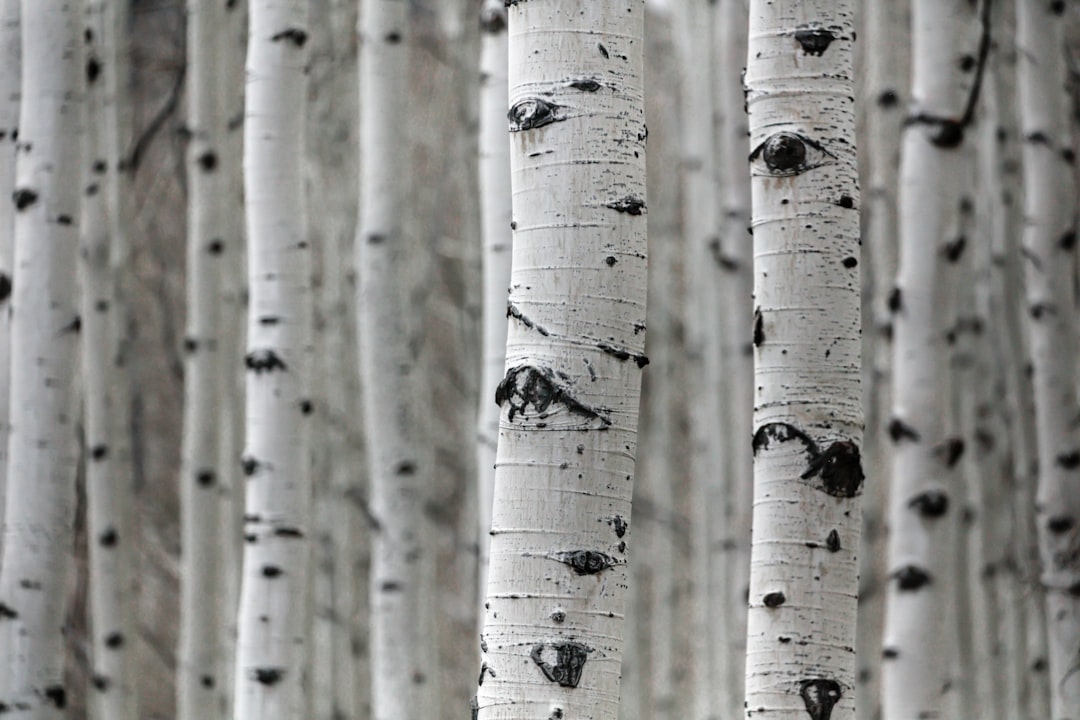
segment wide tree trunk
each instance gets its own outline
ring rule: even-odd
[[[309,397],[310,331],[310,258],[301,170],[304,147],[304,111],[307,83],[307,3],[302,0],[258,0],[251,5],[247,73],[244,163],[250,296],[248,324],[246,440],[243,464],[247,480],[244,555],[237,654],[234,718],[241,720],[300,717],[304,711],[311,492],[307,436],[309,419],[317,410]]]
[[[16,209],[11,344],[20,351],[12,356],[10,405],[14,427],[9,440],[7,503],[5,510],[3,558],[0,587],[0,704],[21,709],[15,716],[37,720],[63,719],[68,695],[64,679],[65,609],[71,566],[76,466],[73,390],[80,323],[76,280],[80,213],[81,125],[84,79],[82,5],[59,0],[25,0],[22,4],[22,93],[15,189],[11,198]]]
[[[642,75],[644,3],[640,0],[599,0],[595,2],[516,3],[509,7],[511,161],[514,219],[514,241],[506,374],[494,395],[501,412],[482,663],[476,709],[481,720],[544,717],[615,718],[618,708],[630,516],[641,371],[648,361],[644,354],[646,270],[645,131]]]
[[[854,717],[856,599],[863,477],[860,450],[862,433],[858,187],[855,154],[852,49],[855,38],[852,1],[751,2],[747,78],[750,130],[755,276],[754,344],[755,364],[754,500],[746,671],[746,716],[847,720]]]
[[[7,200],[14,191],[20,96],[21,41],[19,15],[20,0],[1,0],[0,5],[0,519],[4,512],[6,492],[7,459],[8,455],[11,325],[10,301],[12,288],[14,241],[15,205]],[[0,552],[5,540],[0,532]]]

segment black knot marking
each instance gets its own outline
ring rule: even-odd
[[[590,92],[590,93],[598,91],[602,86],[595,78],[583,78],[575,80],[570,83],[570,87],[585,92]]]
[[[1080,467],[1080,450],[1074,450],[1070,452],[1061,454],[1057,456],[1055,461],[1058,465],[1067,470],[1072,470]]]
[[[888,430],[890,437],[895,444],[905,440],[916,442],[920,441],[920,436],[918,432],[898,418],[893,417],[888,426]]]
[[[822,56],[836,37],[832,31],[824,28],[808,28],[798,30],[794,33],[794,37],[806,54],[817,56]]]
[[[908,506],[918,512],[921,517],[928,518],[938,518],[943,516],[947,513],[949,505],[949,498],[944,492],[931,490],[920,494],[909,501]]]
[[[519,132],[539,128],[565,119],[560,113],[561,107],[540,98],[528,98],[515,103],[509,110],[508,117],[510,123],[509,132]]]
[[[254,475],[258,471],[260,464],[258,460],[251,456],[244,456],[241,461],[243,472],[245,476],[250,477]]]
[[[640,216],[646,208],[644,201],[631,195],[628,195],[620,199],[606,204],[605,207],[630,215],[636,216]]]
[[[122,647],[125,643],[125,639],[122,633],[114,632],[107,635],[105,639],[105,644],[108,649],[117,649]]]
[[[507,28],[507,20],[506,13],[505,8],[488,8],[482,11],[480,22],[481,31],[490,34],[498,34],[504,32]]]
[[[898,313],[902,307],[902,292],[899,287],[894,287],[890,292],[887,301],[887,307],[891,313]]]
[[[801,479],[808,480],[820,473],[823,491],[830,496],[841,498],[851,498],[859,495],[865,475],[861,466],[861,454],[857,445],[852,441],[844,440],[834,442],[823,452],[817,455],[811,462],[807,470],[802,474]]]
[[[628,351],[614,346],[607,343],[598,343],[597,347],[604,352],[622,361],[633,359],[635,363],[639,368],[643,368],[649,364],[649,358],[642,354],[632,354]]]
[[[8,274],[0,272],[0,302],[3,302],[9,299],[13,287],[11,278]]]
[[[934,450],[935,454],[939,457],[948,468],[954,467],[959,461],[963,455],[965,450],[965,442],[962,438],[954,437],[946,440]]]
[[[534,645],[530,653],[531,660],[538,666],[549,681],[554,682],[563,687],[576,688],[579,684],[583,669],[591,649],[582,644],[574,642],[563,642],[565,643],[549,644],[542,643]],[[551,653],[555,655],[554,662],[551,662]]]
[[[214,470],[204,469],[196,472],[196,481],[199,487],[204,488],[208,488],[214,485],[216,478]]]
[[[1049,519],[1047,525],[1049,531],[1054,534],[1061,534],[1071,531],[1075,526],[1075,519],[1069,516],[1056,516]]]
[[[943,248],[943,252],[946,259],[951,263],[957,262],[963,254],[966,246],[966,237],[960,236],[946,243]]]
[[[841,548],[841,543],[838,531],[834,529],[832,529],[826,539],[826,546],[829,551],[834,553],[839,551]]]
[[[262,685],[272,686],[279,682],[285,675],[285,668],[269,667],[267,668],[255,668],[251,673],[251,678]]]
[[[299,48],[305,45],[308,36],[305,30],[298,28],[289,28],[271,36],[271,42],[289,41]]]
[[[578,550],[554,554],[555,559],[569,566],[577,575],[592,575],[597,574],[618,564],[616,559],[601,552],[589,550]]]
[[[751,153],[749,158],[752,163],[760,156],[763,160],[769,175],[776,177],[787,177],[794,176],[827,164],[833,156],[820,144],[798,133],[782,131],[769,136]]]
[[[26,188],[15,189],[12,196],[15,206],[18,211],[22,211],[35,203],[39,197],[36,191]]]
[[[800,694],[804,702],[806,709],[812,720],[829,720],[834,707],[842,695],[842,689],[839,683],[832,679],[818,678],[801,681]]]
[[[909,565],[901,568],[892,574],[892,577],[897,580],[898,587],[900,591],[914,591],[918,590],[932,582],[931,576],[923,569],[913,565]]]
[[[613,524],[616,535],[619,538],[623,538],[628,528],[628,524],[621,515],[616,515],[613,520]]]
[[[511,368],[496,389],[495,400],[500,407],[509,404],[509,421],[513,422],[515,415],[521,414],[524,418],[530,405],[537,415],[545,414],[552,405],[560,404],[569,412],[586,418],[599,420],[605,427],[613,424],[604,408],[594,408],[579,401],[570,394],[570,389],[563,383],[568,379],[565,375],[558,379],[550,368],[540,368],[525,365]]]
[[[18,613],[13,609],[0,601],[0,620],[15,619],[19,617]]]
[[[212,172],[218,167],[218,159],[216,154],[212,151],[206,151],[197,158],[197,163],[203,172]]]
[[[47,700],[53,704],[56,708],[61,709],[66,708],[66,692],[63,686],[59,685],[53,685],[45,688],[42,693]]]
[[[104,547],[112,547],[116,545],[118,541],[118,533],[114,528],[110,527],[101,532],[98,538],[100,545]]]
[[[787,601],[783,592],[772,592],[767,594],[763,598],[763,602],[766,607],[773,609],[782,605]]]
[[[277,370],[286,371],[287,365],[274,350],[268,349],[261,349],[250,352],[245,358],[245,364],[248,369],[254,371],[257,375],[265,372],[269,373]]]
[[[753,346],[758,347],[764,343],[765,339],[763,315],[759,307],[754,310],[753,337]]]

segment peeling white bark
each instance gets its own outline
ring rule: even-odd
[[[862,439],[859,232],[852,52],[855,37],[852,2],[769,2],[751,1],[746,80],[751,139],[750,167],[753,204],[755,319],[754,500],[746,674],[746,717],[834,720],[854,718],[856,598],[863,476],[860,453]]]
[[[70,568],[76,466],[73,381],[77,353],[79,306],[76,277],[80,214],[81,122],[84,88],[82,5],[61,0],[25,0],[21,7],[23,64],[19,136],[14,201],[16,207],[10,408],[13,426],[9,441],[7,502],[4,521],[4,557],[0,574],[0,672],[5,676],[0,703],[27,708],[19,716],[36,720],[61,720],[66,714],[68,692],[64,684],[64,619]]]
[[[532,717],[613,718],[618,707],[630,517],[641,368],[648,362],[644,356],[646,268],[645,141],[643,75],[643,0],[599,0],[585,4],[567,1],[514,3],[509,9],[511,170],[515,226],[506,373],[495,395],[501,411],[482,662],[477,705],[480,720]]]
[[[310,397],[310,258],[301,172],[304,144],[307,49],[307,3],[303,0],[257,0],[251,4],[247,70],[244,163],[250,297],[248,328],[245,469],[247,480],[245,540],[236,667],[234,719],[297,718],[304,710],[311,496],[307,430],[312,413],[318,412]]]

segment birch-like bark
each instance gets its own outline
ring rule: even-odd
[[[74,374],[79,326],[79,304],[76,287],[81,165],[81,123],[85,70],[82,60],[83,30],[80,4],[51,0],[25,0],[21,7],[23,66],[15,190],[9,200],[16,208],[11,340],[12,356],[10,406],[13,425],[9,440],[7,503],[5,510],[3,560],[0,575],[0,671],[5,675],[0,703],[21,710],[15,716],[39,720],[60,720],[65,714],[68,692],[64,682],[65,608],[71,565],[72,524],[75,506]]]
[[[309,396],[310,330],[310,257],[301,172],[304,144],[304,107],[307,85],[307,3],[302,0],[256,0],[250,7],[244,161],[250,300],[248,323],[246,438],[243,464],[247,480],[245,539],[236,666],[234,719],[296,718],[304,713],[310,518],[311,493],[309,484],[308,423],[315,408]]]
[[[1018,83],[1021,132],[1023,140],[1024,211],[1023,254],[1036,416],[1039,477],[1036,510],[1046,608],[1052,718],[1080,716],[1080,676],[1075,669],[1080,644],[1080,546],[1077,529],[1080,518],[1080,435],[1075,422],[1078,410],[1075,377],[1077,315],[1073,294],[1076,235],[1076,191],[1069,162],[1072,152],[1065,100],[1065,70],[1062,53],[1064,4],[1046,2],[1018,2],[1017,7]]]
[[[120,174],[114,153],[118,131],[118,62],[110,41],[117,41],[117,4],[97,1],[86,4],[85,29],[87,94],[86,141],[84,148],[83,204],[80,238],[82,265],[82,365],[84,377],[84,430],[88,451],[86,473],[88,551],[90,570],[90,626],[92,630],[92,696],[88,706],[91,719],[135,720],[137,713],[131,638],[135,638],[135,592],[132,544],[132,487],[126,448],[125,427],[114,422],[113,413],[124,414],[121,407],[128,397],[121,389],[115,359],[121,352],[117,335],[123,332],[116,321],[118,275],[113,272],[112,257],[121,223],[114,215],[118,209]]]
[[[856,603],[863,475],[860,456],[862,426],[858,191],[855,153],[852,48],[855,39],[852,2],[771,2],[751,1],[746,83],[750,130],[755,276],[754,506],[747,644],[746,695],[747,716],[846,720],[854,717]]]
[[[177,676],[177,715],[180,720],[223,718],[217,694],[222,675],[230,669],[222,663],[223,565],[218,560],[224,542],[219,484],[219,396],[223,367],[219,360],[219,290],[222,260],[224,256],[228,199],[220,160],[226,121],[219,84],[227,79],[220,69],[225,48],[224,22],[225,4],[214,0],[189,0],[187,7],[189,102],[186,122],[191,138],[186,152],[189,182],[186,290],[186,312],[183,426],[180,475],[181,521],[181,608]]]
[[[15,205],[7,200],[14,191],[19,112],[21,56],[21,44],[19,14],[19,0],[1,0],[0,5],[0,518],[4,517],[8,448],[11,345],[11,300],[14,244]],[[0,533],[0,554],[3,547],[3,533]]]
[[[479,170],[484,249],[483,260],[483,359],[481,389],[496,387],[504,374],[507,327],[506,307],[510,277],[511,245],[510,144],[507,134],[506,110],[509,106],[507,67],[507,18],[503,0],[485,0],[481,12],[481,43]],[[479,573],[479,589],[481,598],[486,588],[496,450],[499,430],[499,409],[485,391],[481,393],[478,417]]]
[[[619,694],[630,516],[641,369],[644,365],[646,263],[645,144],[643,69],[644,2],[640,0],[599,0],[595,2],[519,2],[509,7],[511,170],[515,226],[506,373],[495,394],[501,413],[482,662],[477,707],[480,720],[538,717],[616,717]]]
[[[977,94],[966,75],[981,78],[985,56],[964,55],[974,47],[977,10],[964,0],[914,0],[912,34],[912,106],[903,137],[899,203],[900,250],[899,273],[888,300],[894,325],[893,410],[888,430],[894,444],[889,505],[889,578],[884,639],[883,712],[886,720],[941,714],[949,656],[944,611],[951,600],[948,553],[959,496],[951,494],[958,462],[964,451],[963,441],[949,434],[947,335],[942,309],[950,306],[946,261],[955,261],[965,248],[950,234],[963,175],[965,134],[974,110],[972,103]]]
[[[427,438],[422,437],[417,352],[410,342],[409,325],[411,274],[406,263],[417,242],[405,229],[407,175],[403,165],[407,156],[405,96],[409,23],[406,4],[395,0],[365,0],[360,12],[360,152],[362,156],[360,219],[356,246],[360,282],[358,306],[361,384],[364,398],[364,421],[369,452],[370,507],[377,527],[372,540],[370,595],[372,717],[379,720],[437,715],[437,643],[431,615],[435,551],[428,541],[433,531],[424,510],[435,460]]]

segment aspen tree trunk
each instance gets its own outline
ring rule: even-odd
[[[421,419],[417,354],[409,341],[410,273],[406,263],[416,240],[405,232],[406,170],[401,166],[407,156],[405,95],[409,28],[406,4],[395,0],[365,0],[360,11],[360,151],[362,158],[360,218],[357,241],[360,286],[358,303],[361,383],[364,397],[364,421],[369,452],[370,507],[376,526],[372,541],[370,597],[372,716],[376,720],[436,716],[437,652],[429,595],[434,592],[434,550],[428,541],[433,532],[423,510],[433,472],[434,455],[420,428]]]
[[[751,1],[747,79],[750,131],[756,303],[753,336],[755,348],[754,472],[755,488],[748,625],[746,684],[747,715],[821,720],[854,718],[855,658],[854,654],[862,484],[861,446],[859,225],[852,68],[853,2],[767,2]],[[794,92],[801,97],[797,106],[789,101]]]
[[[187,256],[184,407],[180,478],[181,518],[181,618],[177,681],[177,715],[182,720],[222,717],[218,694],[223,674],[231,669],[223,665],[221,632],[224,607],[222,565],[218,560],[225,538],[222,533],[223,516],[218,485],[219,465],[219,396],[223,367],[219,360],[219,289],[229,204],[220,160],[226,121],[219,84],[227,80],[220,69],[225,48],[224,22],[225,5],[215,0],[190,0],[187,5],[189,102],[187,123],[191,139],[186,153],[189,183]]]
[[[307,426],[315,409],[309,395],[310,261],[301,172],[306,91],[307,4],[301,0],[257,0],[251,4],[247,72],[244,163],[250,294],[248,329],[245,468],[247,483],[244,556],[236,666],[234,719],[294,718],[303,714],[307,623],[307,569],[310,552],[310,496]]]
[[[8,450],[11,349],[11,300],[14,244],[15,205],[7,200],[14,193],[19,111],[21,58],[19,10],[20,0],[1,0],[0,5],[0,519],[4,515]],[[4,542],[3,535],[0,531],[0,558]]]
[[[519,2],[509,7],[511,167],[515,226],[506,373],[495,394],[501,413],[483,651],[477,706],[480,720],[543,717],[617,717],[630,517],[641,369],[644,365],[646,266],[645,144],[643,83],[644,1],[600,0],[593,2]]]
[[[499,430],[499,407],[491,401],[489,389],[497,386],[504,375],[507,327],[506,307],[510,274],[511,246],[510,143],[507,135],[506,110],[509,106],[508,96],[506,11],[503,0],[485,0],[481,12],[482,44],[480,86],[480,193],[482,213],[484,250],[483,263],[483,360],[478,428],[479,560],[479,589],[482,597],[486,587],[496,449]]]
[[[1080,557],[1076,531],[1080,516],[1080,435],[1075,420],[1078,410],[1075,377],[1077,317],[1073,293],[1076,234],[1076,190],[1069,164],[1072,152],[1065,106],[1065,70],[1062,57],[1064,4],[1023,2],[1017,3],[1017,28],[1020,124],[1023,138],[1024,214],[1023,255],[1036,413],[1039,478],[1036,508],[1046,607],[1052,718],[1080,716],[1080,677],[1075,670],[1080,643]]]
[[[5,510],[3,559],[0,575],[0,670],[3,674],[0,703],[17,710],[12,717],[58,720],[65,716],[68,691],[64,683],[64,625],[75,503],[74,375],[79,324],[79,305],[76,289],[81,164],[80,137],[83,96],[82,28],[80,4],[48,0],[33,0],[21,5],[23,66],[16,181],[12,199],[16,208],[11,341],[13,347],[10,402],[13,426],[9,441],[7,503]]]
[[[949,654],[944,612],[952,600],[948,555],[960,495],[953,496],[951,486],[964,447],[962,439],[950,436],[948,422],[949,377],[945,351],[947,344],[942,309],[949,306],[950,279],[944,265],[958,258],[965,246],[949,233],[963,179],[965,132],[974,112],[973,99],[978,95],[964,73],[981,76],[984,57],[966,56],[965,32],[974,36],[976,9],[963,0],[913,2],[912,58],[912,109],[904,132],[900,181],[900,262],[897,282],[888,299],[894,326],[893,411],[888,430],[894,443],[889,508],[889,578],[884,639],[883,712],[886,720],[941,714]],[[975,69],[966,60],[979,63]]]
[[[84,193],[80,238],[82,265],[82,365],[85,382],[84,429],[89,460],[86,470],[88,516],[91,629],[93,633],[90,718],[136,720],[137,709],[131,641],[135,636],[136,592],[132,538],[132,487],[126,448],[126,428],[113,422],[113,412],[125,415],[121,406],[128,398],[116,378],[115,358],[122,350],[118,343],[116,288],[118,280],[111,263],[121,222],[113,215],[118,211],[119,169],[114,153],[118,130],[118,62],[110,41],[118,41],[116,3],[92,2],[87,4],[85,31],[87,95]]]

